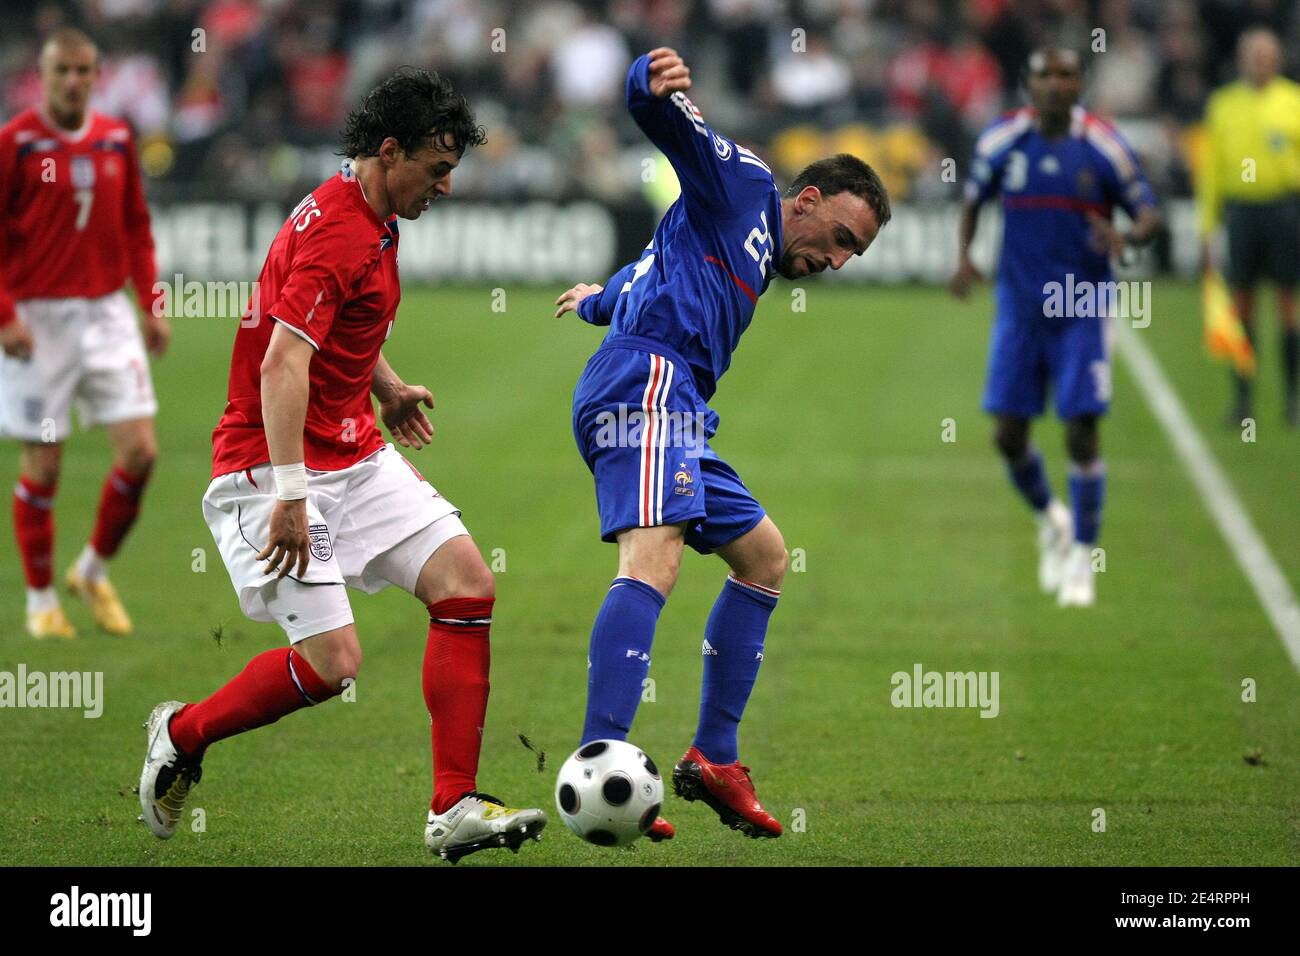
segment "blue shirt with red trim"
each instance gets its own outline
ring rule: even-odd
[[[1003,213],[1003,242],[997,277],[999,301],[1025,319],[1044,321],[1044,286],[1048,283],[1065,283],[1067,274],[1073,274],[1075,283],[1111,281],[1112,275],[1108,254],[1090,245],[1089,211],[1109,220],[1116,205],[1135,218],[1142,206],[1155,206],[1155,197],[1131,148],[1111,125],[1076,105],[1067,135],[1049,139],[1039,132],[1035,109],[1023,108],[1004,115],[985,130],[978,139],[965,199],[978,204],[1000,194]]]
[[[641,258],[617,271],[606,283],[602,293],[584,298],[577,312],[588,323],[610,326],[606,344],[631,335],[658,343],[687,361],[699,395],[707,403],[752,319],[759,295],[766,291],[781,255],[780,194],[769,167],[749,150],[711,130],[690,100],[682,92],[663,99],[650,94],[648,82],[648,55],[634,61],[627,78],[627,108],[640,128],[671,162],[681,184],[681,195],[665,213]]]

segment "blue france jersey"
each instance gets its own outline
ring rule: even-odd
[[[1134,218],[1142,207],[1155,205],[1154,196],[1131,149],[1112,126],[1076,105],[1067,136],[1049,140],[1038,132],[1035,110],[1026,107],[1005,115],[986,129],[977,142],[970,178],[966,185],[966,200],[981,203],[999,193],[1002,201],[1004,229],[997,281],[1000,312],[1009,308],[1016,317],[1044,321],[1044,285],[1064,281],[1072,273],[1076,281],[1103,282],[1112,278],[1108,254],[1090,246],[1087,212],[1094,211],[1107,220],[1118,205]]]
[[[758,297],[767,288],[781,253],[780,195],[769,167],[750,151],[712,131],[689,99],[680,92],[663,99],[651,95],[648,83],[648,55],[634,61],[627,78],[627,107],[640,128],[670,161],[681,183],[681,194],[664,215],[641,259],[620,269],[605,284],[604,292],[583,299],[577,313],[588,323],[610,326],[606,343],[625,335],[648,339],[673,351],[688,363],[701,400],[709,401],[754,313]]]

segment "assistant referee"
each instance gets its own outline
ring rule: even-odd
[[[1209,238],[1222,220],[1226,227],[1228,246],[1227,281],[1252,348],[1257,340],[1253,326],[1255,287],[1263,280],[1275,284],[1282,339],[1286,421],[1293,427],[1300,425],[1300,395],[1297,391],[1297,373],[1300,366],[1300,333],[1297,329],[1295,290],[1300,277],[1300,85],[1280,75],[1282,52],[1277,36],[1264,28],[1251,28],[1241,35],[1236,52],[1240,79],[1217,90],[1209,99],[1205,118],[1207,150],[1198,181],[1203,268],[1210,268]],[[1252,414],[1251,381],[1234,372],[1236,392],[1229,419],[1235,426]]]

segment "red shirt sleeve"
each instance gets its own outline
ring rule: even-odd
[[[271,317],[295,330],[319,349],[325,341],[357,278],[377,254],[377,243],[360,240],[350,228],[340,209],[334,209],[314,217],[299,215],[292,240],[293,245],[286,274],[278,295],[267,311]],[[368,248],[374,248],[374,252],[363,253]]]
[[[124,223],[129,252],[130,278],[141,308],[145,310],[152,310],[156,296],[154,289],[157,279],[154,243],[151,230],[150,212],[145,198],[140,167],[133,137],[127,141]]]
[[[0,136],[0,226],[5,238],[0,238],[1,248],[10,233],[10,212],[17,162],[17,153],[14,141],[10,135]],[[0,270],[0,326],[8,325],[16,319],[14,301],[4,281],[3,270]]]

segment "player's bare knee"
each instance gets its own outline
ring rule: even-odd
[[[469,535],[460,535],[449,540],[436,550],[426,561],[418,577],[414,593],[421,602],[428,605],[452,598],[495,598],[495,577],[485,564],[476,544]]]
[[[20,470],[22,475],[35,483],[45,486],[53,485],[58,482],[61,470],[61,444],[28,444],[23,447],[20,457]]]
[[[334,648],[326,655],[322,666],[312,665],[319,677],[333,689],[342,690],[347,682],[355,681],[359,673],[361,662],[361,652],[358,644],[351,647]]]
[[[671,593],[678,577],[683,549],[685,524],[631,529],[619,537],[619,575],[633,577],[650,585],[666,597]]]
[[[447,593],[438,599],[460,597],[495,598],[495,578],[475,549],[471,558],[461,562],[451,579],[446,586]]]
[[[1091,416],[1072,420],[1067,423],[1066,436],[1067,452],[1071,460],[1076,466],[1085,467],[1092,465],[1097,459],[1099,454],[1099,432],[1096,419]]]
[[[734,575],[742,580],[780,591],[788,567],[789,555],[782,534],[769,518],[740,540],[744,543],[738,551],[722,553]]]
[[[116,465],[128,474],[135,476],[141,476],[147,473],[153,468],[158,456],[158,449],[155,441],[149,440],[133,444],[122,450],[116,457]]]
[[[769,587],[779,591],[782,587],[789,564],[789,553],[782,540],[777,548],[770,556],[767,568],[767,581],[762,583]]]
[[[746,574],[738,572],[734,572],[740,579],[768,588],[779,591],[782,587],[788,564],[788,552],[782,547],[779,551],[767,555]]]
[[[335,690],[342,690],[346,681],[354,681],[358,675],[362,659],[361,648],[352,625],[345,628],[312,636],[295,645],[295,651],[304,658],[321,680]]]
[[[21,471],[23,476],[36,484],[44,486],[52,486],[57,484],[60,476],[60,464],[56,461],[51,463],[42,463],[24,466]]]
[[[1003,457],[1011,461],[1017,461],[1023,458],[1028,450],[1028,437],[1027,430],[1015,424],[1000,420],[995,425],[993,435],[993,442]]]
[[[643,555],[636,561],[626,566],[626,570],[620,569],[620,575],[633,577],[645,582],[667,598],[674,587],[679,574],[681,554],[678,550],[677,553],[663,552],[653,555]]]

